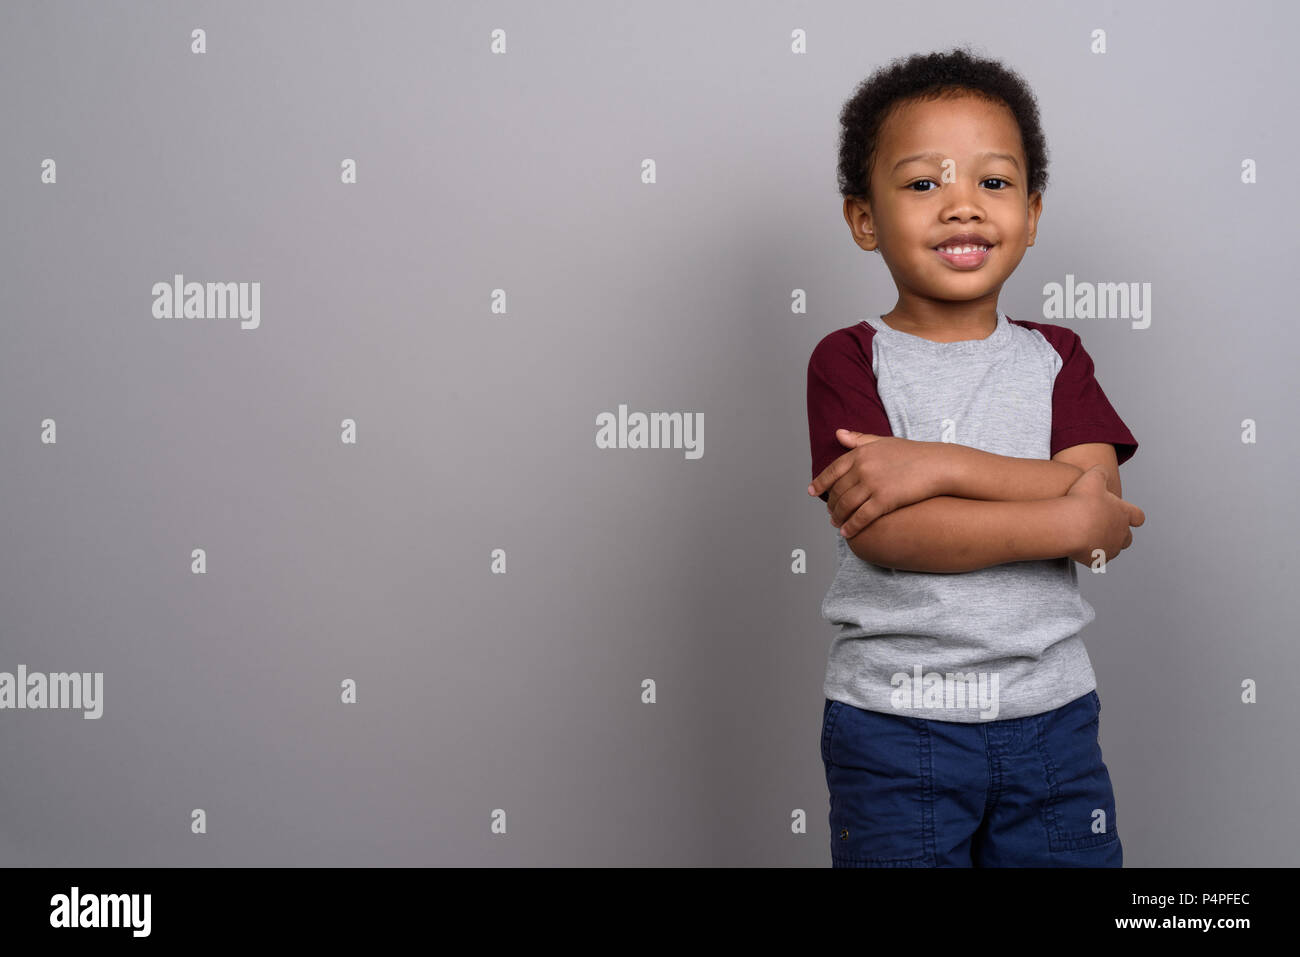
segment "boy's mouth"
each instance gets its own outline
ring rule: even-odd
[[[942,260],[954,268],[966,270],[979,268],[985,261],[993,244],[979,243],[964,243],[936,247],[935,252]]]

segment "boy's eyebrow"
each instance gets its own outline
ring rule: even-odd
[[[943,160],[947,158],[943,154],[931,151],[906,157],[897,162],[893,169],[896,170],[907,163],[919,160]],[[1008,160],[1019,170],[1020,166],[1016,157],[1010,154],[997,152],[985,152],[977,155],[976,159],[996,158]]]

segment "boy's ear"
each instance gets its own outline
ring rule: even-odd
[[[855,197],[848,197],[844,199],[843,212],[845,220],[850,228],[852,237],[859,246],[866,251],[874,251],[877,247],[869,204],[863,199]]]
[[[1041,192],[1035,192],[1029,197],[1028,210],[1028,236],[1027,245],[1031,246],[1035,244],[1037,226],[1042,210],[1042,199]]]

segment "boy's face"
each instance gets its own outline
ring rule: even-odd
[[[1001,287],[1034,242],[1041,205],[1041,193],[1027,194],[1027,171],[1019,129],[1008,106],[964,94],[931,101],[911,101],[898,107],[883,123],[871,179],[873,201],[869,205],[848,198],[843,210],[857,243],[865,250],[879,249],[899,289],[903,309],[924,309],[926,304],[996,299]],[[987,254],[950,259],[935,249],[959,233],[978,233],[991,244]],[[920,159],[908,159],[918,154],[932,154]],[[986,154],[1007,154],[1011,159]]]

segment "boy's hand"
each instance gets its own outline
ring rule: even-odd
[[[1098,465],[1087,470],[1076,480],[1065,496],[1079,503],[1080,541],[1084,543],[1079,551],[1069,556],[1073,560],[1091,565],[1094,560],[1093,551],[1101,547],[1105,553],[1107,563],[1132,544],[1133,538],[1130,527],[1140,527],[1146,519],[1143,510],[1113,494],[1107,487],[1105,471]]]
[[[829,489],[828,504],[832,522],[845,538],[852,538],[878,518],[890,512],[942,493],[944,443],[914,441],[890,436],[878,436],[841,429],[836,432],[838,440],[850,449],[825,468],[809,485],[809,494],[816,496]]]

